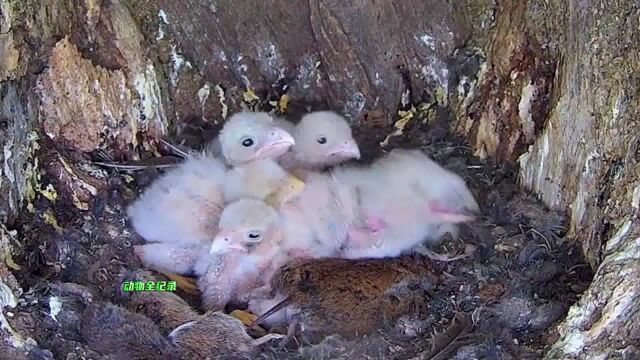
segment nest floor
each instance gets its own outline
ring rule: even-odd
[[[549,211],[534,198],[520,192],[516,184],[517,169],[504,165],[490,165],[472,156],[462,140],[449,135],[444,126],[438,126],[438,119],[446,120],[446,114],[429,121],[427,114],[418,114],[401,135],[390,138],[387,147],[420,147],[441,164],[464,177],[482,208],[483,218],[476,223],[465,227],[459,239],[449,239],[432,251],[450,257],[471,250],[471,256],[455,261],[434,261],[445,274],[445,281],[434,293],[427,315],[410,314],[375,333],[357,340],[347,341],[337,336],[330,336],[319,344],[288,350],[265,349],[262,358],[404,359],[419,358],[448,359],[537,359],[556,336],[555,326],[588,285],[592,275],[581,257],[579,246],[564,234],[565,221],[562,215]],[[35,339],[41,348],[51,351],[55,359],[98,359],[104,357],[91,351],[76,331],[80,310],[68,304],[52,305],[57,301],[53,284],[72,283],[88,286],[107,301],[116,295],[118,274],[125,269],[138,269],[141,265],[132,253],[132,246],[143,242],[125,222],[125,208],[162,170],[150,168],[125,174],[111,169],[93,174],[103,187],[87,204],[89,210],[82,210],[69,201],[51,201],[40,195],[33,203],[33,212],[25,211],[14,228],[20,235],[23,244],[12,257],[22,269],[14,272],[23,293],[8,322],[13,329]],[[392,129],[387,128],[354,129],[367,162],[382,152],[379,144]],[[64,187],[50,170],[41,181]],[[44,163],[57,152],[48,150],[45,143],[40,154]],[[190,298],[190,302],[198,306],[199,300]]]

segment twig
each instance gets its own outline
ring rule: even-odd
[[[415,251],[417,251],[426,256],[434,260],[445,262],[449,262],[458,260],[463,259],[471,255],[468,253],[452,256],[451,257],[446,255],[440,254],[433,252],[425,247],[420,248]]]
[[[449,358],[446,355],[459,347],[473,342],[476,337],[472,334],[467,333],[473,328],[473,323],[467,313],[458,313],[454,318],[449,328],[442,333],[438,334],[432,335],[432,346],[426,358],[432,360]]]
[[[167,140],[160,139],[159,141],[164,145],[174,152],[175,154],[180,156],[184,158],[186,158],[188,157],[188,153],[180,149],[176,146],[166,141]]]
[[[153,165],[135,165],[117,164],[97,162],[93,162],[93,164],[100,166],[117,169],[121,170],[136,171],[142,170],[150,168],[166,168],[175,166],[175,164]]]

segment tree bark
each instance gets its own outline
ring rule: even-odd
[[[640,196],[640,169],[638,147],[640,141],[639,102],[640,38],[638,34],[640,6],[636,1],[573,1],[500,1],[495,13],[495,25],[481,50],[487,56],[469,97],[454,98],[458,131],[468,137],[477,155],[494,159],[517,160],[520,166],[519,180],[523,187],[535,193],[550,207],[568,211],[571,219],[570,236],[580,241],[586,257],[596,272],[592,285],[572,308],[559,330],[560,337],[546,357],[550,359],[592,359],[633,358],[639,354],[640,287],[636,281],[640,267],[640,231],[638,219]]]
[[[34,152],[40,143],[50,142],[57,151],[80,159],[99,151],[118,159],[136,158],[136,148],[155,149],[155,140],[192,122],[218,128],[227,113],[239,109],[243,95],[274,99],[287,92],[295,103],[317,108],[332,108],[345,113],[356,127],[366,130],[381,113],[383,125],[389,126],[406,103],[442,97],[456,117],[450,128],[467,138],[476,155],[490,161],[519,163],[519,182],[552,208],[567,211],[571,217],[570,237],[580,241],[590,265],[597,270],[593,283],[559,328],[560,336],[547,358],[625,358],[636,353],[639,345],[640,287],[635,283],[640,271],[640,233],[638,214],[640,203],[639,126],[640,8],[635,0],[540,0],[390,1],[356,1],[311,0],[303,2],[255,1],[0,0],[0,114],[3,167],[0,185],[0,214],[6,224],[48,187],[39,181],[40,166]],[[80,206],[100,183],[79,186],[69,183],[68,188],[58,189],[63,200]],[[67,179],[83,179],[86,168],[70,168],[60,156],[52,167]],[[19,292],[7,269],[0,267],[3,281]],[[8,234],[1,239],[3,248],[11,246]]]

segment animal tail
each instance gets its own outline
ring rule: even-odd
[[[291,303],[291,298],[287,297],[267,311],[262,315],[255,320],[249,325],[249,329],[251,329],[258,325],[259,325],[270,316],[286,307],[287,306]]]

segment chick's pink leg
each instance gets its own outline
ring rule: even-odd
[[[387,226],[386,222],[380,216],[374,215],[366,215],[364,221],[364,227],[353,226],[347,229],[347,238],[345,242],[345,246],[351,248],[358,248],[369,247],[374,239],[372,238],[375,236]]]
[[[436,222],[451,223],[460,223],[472,221],[476,218],[474,215],[467,212],[467,211],[446,206],[439,202],[435,201],[430,201],[427,206],[427,214],[433,218]]]

